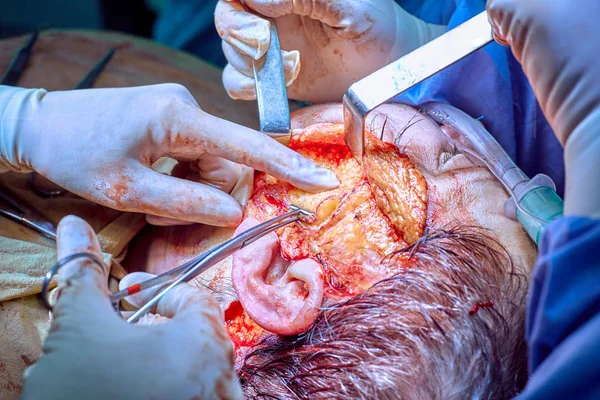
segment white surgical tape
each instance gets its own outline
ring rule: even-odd
[[[19,133],[22,132],[20,125],[22,121],[20,116],[25,114],[34,115],[39,107],[40,102],[47,92],[45,89],[28,89],[5,86],[0,86],[0,173],[9,171],[24,172],[31,172],[31,169],[26,165],[22,163],[24,156],[22,146],[19,146]]]

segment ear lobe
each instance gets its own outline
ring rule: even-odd
[[[258,325],[271,332],[282,335],[293,335],[305,331],[315,320],[319,312],[323,299],[323,278],[321,266],[313,260],[306,259],[295,262],[288,266],[286,261],[280,257],[280,247],[275,233],[271,233],[234,254],[232,262],[232,277],[233,285],[239,300],[247,313]],[[237,228],[236,235],[258,224],[256,219],[248,218]]]

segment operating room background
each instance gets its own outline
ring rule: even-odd
[[[166,45],[187,51],[223,68],[226,62],[221,49],[220,39],[214,27],[213,14],[217,0],[35,0],[0,0],[0,38],[30,33],[38,29],[85,29],[118,31],[156,40]]]
[[[118,31],[152,39],[170,47],[186,51],[199,57],[212,64],[222,68],[227,64],[221,48],[221,41],[214,26],[214,10],[218,0],[0,0],[0,38],[30,33],[38,29],[85,29]],[[421,7],[436,8],[435,1],[424,4],[423,0],[394,0],[411,13]],[[441,7],[437,12],[441,13],[445,12]]]

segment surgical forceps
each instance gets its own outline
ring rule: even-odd
[[[183,282],[187,282],[237,251],[270,233],[282,227],[297,221],[313,218],[314,214],[297,206],[289,205],[290,211],[282,215],[260,224],[240,234],[176,268],[141,283],[130,286],[111,295],[110,301],[118,310],[118,303],[126,297],[150,288],[171,282],[168,286],[159,292],[147,303],[128,318],[127,322],[132,323],[137,321],[155,305],[173,288]],[[57,271],[75,256],[74,254],[69,260],[59,260],[49,271],[46,275],[42,289],[42,300],[48,309],[53,310],[48,300],[48,289],[50,281]],[[98,263],[95,259],[84,253],[76,253],[83,257],[87,257]]]

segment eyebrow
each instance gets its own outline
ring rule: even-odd
[[[238,374],[246,394],[249,398],[280,398],[335,397],[372,398],[384,397],[429,398],[445,397],[470,398],[508,397],[518,393],[527,379],[524,333],[525,298],[529,277],[516,272],[509,254],[490,231],[479,227],[459,226],[447,226],[430,230],[416,243],[394,254],[395,258],[410,265],[391,277],[379,282],[363,293],[345,301],[326,303],[315,323],[303,334],[292,337],[269,336],[247,356]]]

